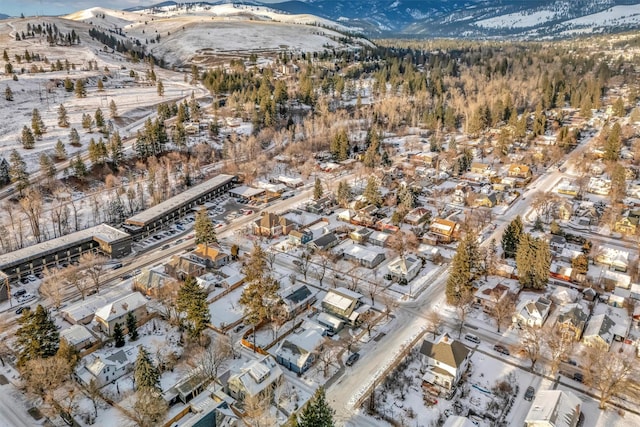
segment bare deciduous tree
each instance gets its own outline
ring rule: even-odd
[[[432,332],[434,341],[439,333],[439,331],[441,326],[443,322],[443,320],[439,312],[433,309],[431,309],[426,315],[426,319],[428,323],[428,327]]]
[[[558,370],[561,361],[567,358],[573,348],[575,335],[568,333],[556,325],[552,327],[545,327],[545,343],[550,355],[550,360],[549,367],[550,365],[552,375],[554,375]]]
[[[21,198],[19,203],[22,210],[27,217],[31,230],[32,234],[38,243],[42,240],[41,217],[42,217],[43,207],[42,195],[37,188],[30,187],[25,192],[24,197]]]
[[[230,338],[227,336],[223,336],[217,335],[207,347],[201,349],[196,358],[195,363],[198,368],[203,372],[208,379],[213,379],[217,378],[218,372],[221,367],[232,355]]]
[[[40,293],[47,298],[51,299],[56,309],[60,308],[64,295],[64,291],[65,287],[62,279],[60,270],[56,269],[50,269],[45,267],[43,271],[43,279],[39,289]]]
[[[530,369],[533,371],[536,363],[540,357],[543,341],[544,341],[545,329],[538,326],[523,325],[519,331],[520,341],[518,348],[531,363]]]
[[[466,320],[467,315],[470,313],[474,299],[473,293],[465,287],[463,291],[460,294],[460,296],[455,305],[456,311],[458,315],[459,328],[459,332],[458,337],[461,338],[463,328]]]
[[[500,299],[500,294],[496,293],[492,294],[493,307],[491,311],[491,315],[496,323],[498,333],[501,333],[501,327],[509,324],[515,311],[517,296],[510,292],[508,292]]]
[[[247,425],[258,427],[268,427],[276,424],[275,420],[269,410],[271,405],[272,393],[270,390],[269,392],[248,396],[243,400],[243,408]]]
[[[79,264],[80,262],[79,269],[90,279],[94,286],[96,292],[100,291],[101,278],[104,273],[105,265],[107,261],[106,257],[95,252],[86,252],[80,257]]]

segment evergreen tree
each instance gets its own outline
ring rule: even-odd
[[[613,114],[619,117],[623,117],[627,114],[626,113],[623,97],[619,97],[615,102],[613,106]],[[635,100],[634,103],[635,105]]]
[[[196,244],[205,244],[207,250],[209,246],[218,242],[215,227],[205,208],[203,207],[196,213],[194,225],[195,239]]]
[[[27,149],[31,149],[34,148],[35,144],[35,139],[31,129],[25,125],[22,130],[21,138],[21,142],[23,146],[23,148]]]
[[[60,104],[59,108],[58,109],[58,126],[61,127],[67,127],[69,126],[68,115],[66,109],[63,104]]]
[[[125,344],[125,336],[123,328],[121,323],[116,323],[114,326],[113,331],[113,335],[115,346],[115,347],[119,348],[124,346]]]
[[[55,156],[58,161],[61,161],[66,159],[67,158],[67,154],[66,149],[63,142],[59,139],[58,139],[55,146],[54,151],[55,149]]]
[[[98,79],[97,84],[97,88],[99,92],[102,92],[104,88],[104,85],[101,79]]]
[[[368,146],[364,154],[363,163],[365,167],[372,168],[379,166],[381,158],[380,155],[380,143],[378,134],[374,130],[370,129],[367,136]]]
[[[45,126],[38,109],[34,108],[32,112],[31,128],[32,128],[34,136],[39,139],[46,130]]]
[[[476,237],[473,233],[466,233],[463,238],[459,243],[451,264],[450,272],[446,284],[446,295],[448,303],[454,305],[458,302],[460,295],[471,289],[473,283],[479,275],[481,269],[480,254]]]
[[[21,196],[24,189],[28,188],[30,184],[25,162],[18,152],[15,149],[11,151],[9,163],[10,163],[9,174],[11,182],[13,183]]]
[[[95,112],[94,116],[95,120],[95,126],[102,130],[103,129],[105,125],[105,121],[104,116],[100,108],[98,108]]]
[[[193,277],[189,276],[182,287],[179,289],[176,302],[176,306],[178,311],[185,314],[186,327],[191,337],[198,340],[210,321],[210,313],[206,298],[206,294],[205,290],[201,288]]]
[[[373,174],[367,179],[367,184],[363,193],[364,198],[366,199],[368,203],[378,206],[382,205],[382,196],[379,187],[377,179]]]
[[[326,396],[324,388],[320,387],[308,403],[303,410],[297,425],[300,427],[333,427],[334,423],[333,416],[335,411],[331,408],[326,399]]]
[[[131,341],[135,341],[137,340],[139,336],[137,328],[137,320],[133,312],[129,312],[126,317],[126,324],[129,337]]]
[[[616,161],[619,159],[621,148],[621,127],[618,121],[611,128],[604,147],[604,154],[603,156],[604,160],[612,161]]]
[[[79,153],[77,153],[76,156],[75,161],[74,159],[72,168],[73,166],[74,175],[79,179],[83,179],[87,174],[87,169],[83,159],[81,157]]]
[[[520,215],[508,225],[503,234],[502,239],[502,247],[505,258],[514,258],[516,254],[520,238],[524,230],[524,227]]]
[[[71,81],[69,77],[66,77],[64,81],[64,87],[67,92],[72,92],[74,89],[74,85],[72,81]]]
[[[164,86],[161,80],[158,80],[157,85],[157,90],[158,96],[163,97],[164,95]]]
[[[110,160],[116,167],[123,161],[124,157],[124,150],[122,140],[117,130],[110,136],[109,143],[109,148],[108,146],[109,152]]]
[[[81,145],[80,138],[79,134],[75,128],[71,128],[70,134],[69,135],[69,139],[70,145],[75,146],[77,146],[76,147]]]
[[[343,207],[347,206],[352,196],[352,190],[349,184],[345,181],[340,181],[338,185],[337,193],[336,197],[339,204]]]
[[[551,255],[549,245],[547,241],[541,238],[533,238],[530,234],[526,233],[520,237],[516,255],[516,263],[519,281],[525,288],[544,289],[548,281],[550,271]]]
[[[9,167],[10,169],[9,163],[4,158],[0,158],[0,186],[3,186],[9,184],[10,182]]]
[[[331,142],[330,149],[332,156],[338,161],[342,161],[348,159],[349,142],[347,134],[346,129],[343,128],[334,136]]]
[[[18,360],[20,365],[23,365],[26,361],[41,358],[46,358],[54,356],[58,350],[59,346],[59,334],[54,321],[51,317],[49,312],[42,305],[38,305],[35,311],[25,310],[22,315],[17,321],[20,326],[16,332],[16,344],[18,351]]]
[[[56,169],[55,165],[50,157],[45,153],[41,153],[39,159],[40,171],[42,175],[50,179],[54,178],[56,175]]]
[[[82,115],[82,125],[83,129],[86,129],[90,134],[92,131],[92,127],[94,123],[94,121],[90,114],[86,113]]]
[[[116,104],[114,100],[112,99],[109,104],[110,116],[111,118],[115,118],[118,117],[117,105]]]
[[[323,187],[321,181],[319,177],[316,177],[314,185],[314,200],[318,200],[322,197],[324,192]]]
[[[86,90],[85,85],[83,79],[77,79],[75,83],[75,93],[76,97],[81,98],[87,97],[86,96]]]
[[[14,100],[13,93],[10,87],[8,86],[6,86],[5,91],[5,99],[8,101],[12,101]]]
[[[160,374],[158,370],[154,365],[148,352],[142,344],[139,349],[134,369],[134,379],[136,390],[154,390],[158,392],[162,391],[160,384]]]

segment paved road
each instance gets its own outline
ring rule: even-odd
[[[26,409],[22,403],[14,398],[16,391],[15,387],[11,383],[0,386],[0,426],[5,427],[30,427],[40,425],[27,413]]]

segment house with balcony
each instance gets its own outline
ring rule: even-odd
[[[435,342],[424,340],[420,349],[420,356],[424,364],[427,366],[426,371],[422,379],[426,383],[440,387],[446,391],[450,390],[456,386],[467,369],[469,364],[470,354],[470,349],[461,342],[452,338],[446,333]]]

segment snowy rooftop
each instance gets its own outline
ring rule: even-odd
[[[83,242],[92,240],[95,238],[107,243],[111,243],[130,237],[127,233],[105,224],[101,224],[96,226],[92,227],[34,245],[1,255],[0,256],[0,269],[37,257],[45,253],[75,246]]]
[[[221,174],[209,180],[190,188],[175,196],[157,205],[139,213],[127,219],[126,222],[128,224],[141,226],[149,223],[166,213],[183,206],[214,190],[219,187],[232,181],[235,177],[231,175]]]
[[[107,322],[113,319],[116,319],[147,304],[146,298],[139,292],[134,292],[110,303],[102,307],[96,311],[95,316]]]
[[[552,425],[556,427],[573,427],[580,414],[581,401],[571,392],[567,391],[553,390],[545,390],[538,392],[526,418],[525,423],[529,424],[540,423],[535,425]]]
[[[246,396],[255,396],[279,379],[282,375],[282,370],[271,356],[265,356],[263,359],[251,361],[241,368],[239,373],[232,374],[228,382],[240,382],[246,391]]]
[[[77,345],[89,340],[92,340],[94,337],[86,327],[82,325],[76,324],[60,332],[60,338],[65,340],[73,346]]]
[[[104,306],[113,301],[117,300],[130,293],[130,289],[123,287],[115,287],[104,293],[98,295],[94,295],[70,305],[61,311],[69,318],[78,321],[94,314],[99,308]]]
[[[380,248],[371,247],[367,247],[348,241],[343,242],[336,250],[343,249],[343,253],[352,257],[359,260],[365,260],[363,261],[373,262],[379,254],[384,254],[384,250]]]
[[[471,422],[468,418],[460,416],[453,415],[448,417],[446,421],[443,425],[443,427],[475,427],[475,424]]]
[[[229,192],[233,194],[233,195],[245,198],[249,198],[255,196],[263,194],[266,190],[262,188],[255,188],[243,185],[235,188]]]

